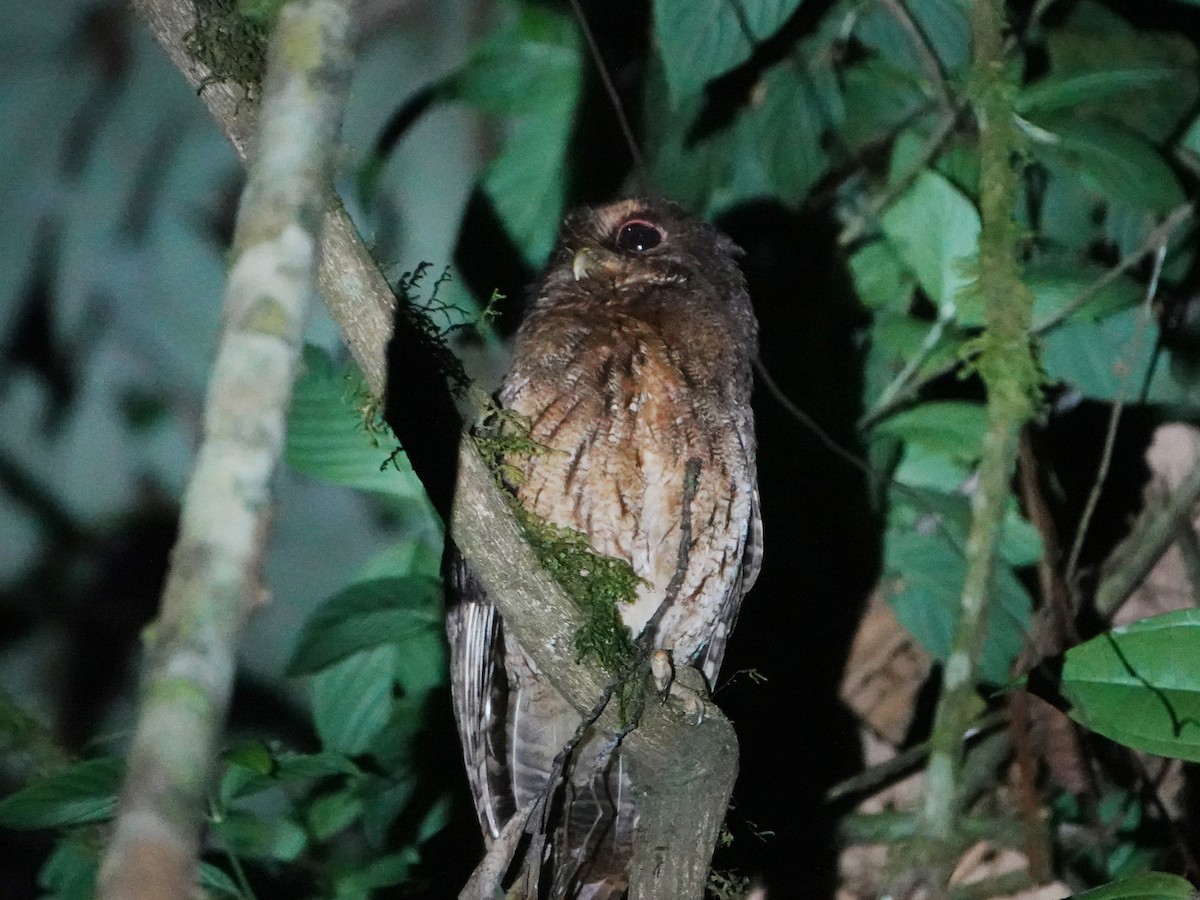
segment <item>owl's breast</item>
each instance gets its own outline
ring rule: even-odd
[[[753,489],[753,451],[744,399],[727,379],[698,377],[682,365],[667,336],[631,325],[629,330],[578,343],[571,354],[515,366],[500,393],[503,404],[529,418],[532,438],[549,452],[511,460],[525,475],[516,492],[527,509],[549,522],[584,532],[597,552],[628,561],[645,583],[635,603],[621,610],[623,619],[636,635],[659,606],[679,568],[685,569],[681,586],[659,629],[658,644],[675,650],[676,657],[689,661],[704,646],[735,585],[745,542]],[[693,483],[688,476],[689,462],[698,474]],[[681,548],[681,538],[690,531],[689,546]]]

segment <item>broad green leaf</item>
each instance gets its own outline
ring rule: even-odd
[[[0,826],[22,829],[52,828],[104,821],[112,817],[117,805],[117,794],[125,760],[112,757],[104,757],[78,763],[66,770],[30,785],[10,795],[0,802]]]
[[[886,138],[902,123],[910,121],[929,100],[922,92],[917,77],[876,58],[871,59],[842,71],[843,97],[845,109],[845,120],[837,134],[853,151],[859,151]]]
[[[965,548],[971,513],[968,498],[932,489],[893,489],[885,539],[883,588],[900,621],[932,656],[944,662],[949,653],[960,606],[963,581],[966,573]],[[1028,529],[1014,524],[1018,521],[1013,507],[1001,541],[1002,562],[997,568],[993,599],[989,611],[988,632],[981,662],[981,678],[997,685],[1008,680],[1011,663],[1023,647],[1032,601],[1011,567],[1014,561],[1026,564],[1031,550]]]
[[[1016,111],[1022,115],[1076,107],[1082,103],[1120,96],[1136,90],[1158,89],[1175,84],[1187,71],[1174,67],[1134,65],[1125,67],[1103,69],[1048,76],[1022,89],[1017,98]]]
[[[220,896],[243,898],[243,893],[229,875],[219,868],[211,863],[201,862],[199,866],[198,880],[200,885],[208,891],[215,892]]]
[[[822,146],[822,137],[826,129],[826,120],[808,73],[790,65],[777,65],[768,72],[758,86],[755,103],[737,119],[733,171],[728,191],[719,198],[720,205],[731,205],[738,200],[764,196],[776,196],[786,204],[798,204],[828,169],[830,160]]]
[[[411,877],[412,870],[420,861],[419,852],[413,847],[407,847],[399,851],[375,859],[365,866],[344,875],[336,881],[336,900],[348,900],[373,896],[375,890],[403,883]]]
[[[698,93],[709,80],[733,68],[750,57],[755,45],[774,34],[799,5],[800,0],[754,0],[736,5],[725,0],[653,0],[654,17],[653,32],[665,70],[667,84],[673,104],[688,94]]]
[[[393,686],[396,680],[397,655],[400,651],[395,645],[385,645],[358,653],[322,670],[311,678],[312,707],[315,726],[326,750],[353,756],[364,752],[373,740],[387,725],[391,716]]]
[[[850,256],[848,263],[854,282],[857,295],[864,305],[871,309],[894,309],[902,312],[906,310],[911,299],[914,279],[903,267],[895,252],[886,241],[877,240],[869,242],[858,249]]]
[[[979,458],[986,421],[986,411],[982,404],[963,401],[942,401],[925,403],[891,416],[875,428],[874,432],[894,436],[909,442],[921,444],[937,452],[966,461],[972,461]]]
[[[1073,900],[1195,900],[1196,890],[1191,883],[1176,875],[1163,873],[1149,873],[1137,875],[1075,895]]]
[[[362,816],[363,808],[362,799],[347,791],[340,791],[318,797],[309,805],[305,815],[305,823],[317,841],[324,841],[346,829]]]
[[[308,842],[307,834],[302,827],[290,819],[277,815],[267,819],[239,811],[232,811],[211,823],[211,830],[217,835],[232,854],[243,857],[278,860],[284,862],[295,860],[304,850]]]
[[[362,774],[362,770],[344,755],[337,753],[323,752],[308,754],[285,751],[277,754],[275,775],[279,781],[284,782],[301,779],[316,779],[337,775],[358,776]]]
[[[980,226],[979,216],[972,202],[940,174],[928,170],[921,173],[909,188],[904,191],[882,215],[881,224],[888,241],[932,301],[940,308],[948,306],[958,308],[963,290],[972,283],[970,269],[977,257]]]
[[[88,841],[78,839],[64,838],[58,842],[38,874],[38,886],[49,892],[54,900],[92,900],[96,895],[95,884],[100,862],[99,855],[100,848],[90,845]]]
[[[928,517],[910,529],[889,528],[885,538],[885,563],[884,590],[900,621],[932,656],[943,662],[948,658],[959,611],[966,566],[960,542],[957,547],[938,528],[934,521]],[[1029,596],[1008,565],[997,566],[993,600],[989,610],[987,635],[980,663],[980,676],[986,682],[1001,684],[1008,680],[1011,664],[1023,646],[1032,603]]]
[[[1069,714],[1083,725],[1119,743],[1165,757],[1200,761],[1200,672],[1195,667],[1180,665],[1180,660],[1196,659],[1200,651],[1200,609],[1192,608],[1140,620],[1101,635],[1067,651],[1061,678],[1061,691],[1073,705]]]
[[[1067,384],[1088,398],[1111,401],[1119,397],[1136,402],[1144,396],[1147,402],[1176,405],[1188,408],[1200,408],[1200,382],[1166,351],[1161,352],[1155,362],[1154,348],[1158,339],[1158,327],[1154,321],[1138,322],[1143,313],[1140,306],[1118,312],[1098,322],[1069,321],[1045,335],[1041,343],[1041,360],[1049,380]],[[1153,362],[1154,368],[1148,384],[1147,377]]]
[[[905,5],[936,56],[941,69],[951,73],[962,67],[969,59],[969,0],[905,0]],[[889,63],[928,81],[932,76],[914,36],[897,17],[882,4],[868,4],[856,20],[854,35]],[[926,92],[933,92],[930,85]]]
[[[1176,134],[1185,115],[1192,111],[1198,96],[1197,75],[1197,50],[1183,34],[1138,29],[1096,5],[1079,5],[1063,27],[1047,29],[1046,38],[1050,69],[1046,81],[1063,86],[1078,78],[1081,87],[1091,81],[1092,94],[1068,91],[1063,99],[1065,103],[1071,93],[1076,93],[1075,102],[1068,104],[1078,119],[1106,119],[1118,122],[1159,144]],[[1173,73],[1173,78],[1165,83],[1143,75],[1126,74],[1153,70]]]
[[[323,602],[307,621],[301,631],[297,646],[286,672],[293,676],[312,674],[363,650],[390,644],[406,644],[414,639],[442,633],[441,584],[432,578],[411,576],[359,582]]]
[[[456,80],[460,96],[484,110],[508,116],[500,150],[482,175],[481,185],[529,266],[540,268],[553,244],[562,215],[566,186],[566,157],[582,80],[582,59],[578,31],[567,12],[544,5],[508,4],[506,22],[484,42]]]
[[[1024,126],[1033,155],[1052,170],[1070,173],[1085,187],[1105,198],[1134,208],[1163,212],[1178,206],[1185,197],[1174,174],[1155,147],[1143,137],[1115,123],[1101,120],[1079,120],[1063,116]]]
[[[1034,319],[1035,327],[1057,316],[1105,276],[1106,270],[1098,266],[1067,260],[1042,260],[1026,267],[1023,278],[1034,297]],[[1080,307],[1071,313],[1071,318],[1082,320],[1096,320],[1137,303],[1142,298],[1143,288],[1130,278],[1121,277],[1097,291]]]
[[[423,503],[424,491],[403,453],[394,457],[394,464],[388,459],[399,445],[388,428],[383,425],[376,438],[367,432],[361,412],[355,409],[356,402],[366,396],[361,376],[354,365],[336,366],[326,352],[309,344],[304,350],[304,370],[296,383],[286,437],[285,458],[291,466],[309,475],[338,484]]]

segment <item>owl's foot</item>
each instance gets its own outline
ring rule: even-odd
[[[684,712],[693,725],[699,725],[705,718],[705,701],[708,696],[708,691],[702,674],[696,668],[686,667],[676,670],[669,651],[660,649],[652,653],[650,659],[650,667],[656,690],[660,693],[664,705],[672,696],[682,703]]]

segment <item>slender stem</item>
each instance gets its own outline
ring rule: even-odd
[[[262,598],[261,569],[270,515],[272,478],[280,457],[292,385],[299,371],[302,336],[315,295],[316,251],[350,73],[350,0],[296,0],[282,8],[271,45],[258,130],[258,148],[240,205],[223,312],[224,325],[206,399],[204,437],[183,502],[179,535],[147,657],[143,689],[117,817],[98,881],[98,896],[106,900],[168,900],[192,895],[207,796],[233,683],[237,642],[243,622]]]
[[[1125,390],[1133,364],[1140,355],[1144,336],[1153,313],[1152,305],[1156,295],[1158,282],[1166,252],[1165,240],[1158,248],[1152,276],[1147,288],[1141,314],[1128,350],[1128,362],[1125,366],[1127,376],[1121,383],[1111,409],[1103,446],[1101,459],[1095,480],[1086,502],[1067,562],[1065,577],[1069,584],[1075,582],[1079,561],[1090,524],[1101,496],[1111,462],[1120,420],[1126,403]]]
[[[1000,0],[976,0],[973,6],[974,70],[981,167],[980,209],[982,222],[978,290],[982,293],[987,311],[984,331],[977,343],[977,368],[987,391],[987,425],[967,544],[967,570],[961,595],[959,616],[935,715],[921,816],[923,836],[942,846],[953,842],[960,821],[963,789],[963,737],[976,715],[980,701],[976,693],[977,670],[987,631],[1000,535],[1009,500],[1020,429],[1035,409],[1034,398],[1040,377],[1030,346],[1033,299],[1021,280],[1016,253],[1018,233],[1013,217],[1018,178],[1013,164],[1018,139],[1013,122],[1014,88],[1005,70],[1003,57],[1004,3]]]

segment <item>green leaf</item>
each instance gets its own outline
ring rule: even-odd
[[[38,874],[38,886],[50,892],[54,900],[92,900],[96,895],[95,884],[100,862],[99,848],[92,846],[85,840],[67,838],[59,841]]]
[[[1159,144],[1176,134],[1185,116],[1192,111],[1198,95],[1196,46],[1183,34],[1137,29],[1115,15],[1105,14],[1097,5],[1080,5],[1065,26],[1046,30],[1046,39],[1050,68],[1048,79],[1061,85],[1078,78],[1085,86],[1090,79],[1095,89],[1089,96],[1077,91],[1076,101],[1069,106],[1078,119],[1106,119],[1118,122]],[[1138,75],[1129,78],[1122,74],[1150,70],[1173,73],[1169,83]],[[1115,73],[1103,86],[1092,79],[1105,80],[1105,73]]]
[[[1136,209],[1165,212],[1183,203],[1184,194],[1174,174],[1154,146],[1143,137],[1115,123],[1101,120],[1075,120],[1064,116],[1024,127],[1034,156],[1052,170],[1070,173],[1085,187],[1105,198]]]
[[[1119,743],[1165,757],[1200,761],[1200,672],[1178,661],[1196,658],[1200,651],[1200,609],[1192,608],[1140,620],[1112,630],[1067,651],[1062,674],[1061,691],[1072,702],[1071,716],[1087,727]]]
[[[1162,351],[1155,363],[1154,349],[1158,339],[1157,322],[1148,321],[1139,326],[1141,307],[1120,311],[1098,322],[1068,321],[1044,336],[1041,347],[1041,359],[1049,380],[1069,385],[1088,398],[1111,401],[1119,396],[1131,401],[1139,401],[1144,395],[1147,402],[1169,404],[1192,409],[1200,408],[1200,380],[1168,351]],[[1148,386],[1146,382],[1152,362],[1154,367]]]
[[[481,185],[529,266],[540,268],[552,247],[562,215],[566,186],[566,158],[582,81],[582,56],[577,30],[569,14],[546,5],[507,4],[507,21],[486,39],[456,80],[460,96],[485,110],[509,116],[499,152],[482,175]]]
[[[441,584],[433,578],[411,576],[359,582],[323,602],[310,617],[301,630],[297,647],[287,667],[287,674],[294,676],[312,674],[361,651],[388,644],[406,644],[414,639],[442,633]]]
[[[339,753],[322,752],[311,754],[306,754],[284,751],[276,757],[276,778],[282,782],[297,780],[324,778],[337,775],[360,776],[363,772],[353,761]]]
[[[1187,71],[1176,67],[1134,65],[1125,67],[1103,69],[1048,76],[1022,89],[1016,100],[1016,111],[1022,115],[1077,107],[1082,103],[1116,97],[1138,90],[1157,89],[1176,83]]]
[[[242,898],[243,894],[234,881],[226,872],[211,863],[201,862],[199,866],[198,880],[201,887],[211,892],[215,892],[219,895],[237,898]]]
[[[286,436],[285,457],[288,463],[301,472],[333,483],[393,496],[408,501],[425,502],[423,489],[403,453],[395,458],[395,465],[388,458],[399,445],[388,428],[382,425],[377,438],[368,433],[361,412],[355,409],[355,398],[367,395],[361,375],[352,363],[337,367],[326,352],[307,344],[304,350],[304,370],[296,383]]]
[[[979,459],[986,422],[986,411],[982,404],[962,401],[939,401],[925,403],[894,415],[877,425],[873,433],[894,436],[908,442],[921,444],[934,451],[968,462]]]
[[[1067,260],[1043,259],[1026,267],[1023,278],[1034,297],[1034,318],[1035,326],[1057,316],[1070,304],[1105,276],[1106,270],[1098,266]],[[1096,320],[1135,304],[1142,298],[1143,288],[1130,278],[1121,277],[1097,291],[1080,307],[1069,316],[1081,320]]]
[[[374,890],[406,882],[410,877],[412,870],[421,860],[416,848],[407,847],[399,851],[376,859],[367,865],[339,878],[336,884],[336,896],[338,900],[370,896]]]
[[[940,308],[950,305],[958,309],[961,293],[974,281],[969,269],[977,257],[980,226],[979,216],[972,202],[940,174],[926,169],[893,203],[882,215],[881,224],[888,241],[932,301]],[[963,324],[978,324],[968,321]]]
[[[876,58],[870,58],[861,64],[850,67],[842,72],[845,120],[837,134],[854,152],[860,152],[886,139],[903,123],[912,121],[929,100],[921,90],[916,76]]]
[[[112,817],[117,805],[117,795],[125,760],[112,757],[104,757],[78,763],[64,771],[32,784],[0,801],[0,826],[22,829],[52,828],[105,821]]]
[[[910,303],[915,280],[904,268],[896,253],[886,241],[876,240],[863,245],[850,256],[848,263],[859,299],[870,309],[893,309],[904,312]]]
[[[759,196],[776,196],[786,204],[798,204],[828,169],[830,161],[822,145],[822,137],[826,129],[825,117],[807,73],[787,64],[773,67],[760,82],[754,104],[738,119],[734,152],[734,168],[728,194],[720,196],[719,203],[724,206]]]
[[[725,0],[655,0],[653,32],[665,70],[667,84],[673,105],[686,95],[698,93],[709,80],[733,68],[750,57],[755,45],[774,34],[799,5],[800,0],[754,0],[736,5]]]
[[[892,508],[885,539],[883,588],[900,621],[926,650],[942,663],[948,658],[958,615],[966,565],[963,548],[970,515],[968,499],[928,490],[892,491]],[[995,685],[1007,682],[1012,662],[1023,647],[1032,604],[1027,592],[1008,564],[998,564],[993,601],[989,609],[987,636],[980,664],[980,678]],[[914,492],[921,500],[914,503]]]
[[[1161,873],[1149,873],[1126,878],[1119,881],[1074,895],[1074,900],[1192,900],[1195,896],[1195,889],[1191,883],[1176,875]]]
[[[347,791],[340,791],[316,798],[309,806],[305,815],[306,824],[317,841],[324,841],[346,829],[361,817],[363,812],[363,800]]]
[[[283,862],[293,861],[303,852],[308,842],[307,834],[297,823],[285,817],[277,816],[265,819],[240,811],[233,811],[211,823],[212,830],[223,842],[228,851],[236,856],[277,860]]]
[[[385,645],[353,655],[317,673],[311,680],[312,703],[315,726],[326,750],[349,755],[363,753],[373,740],[387,725],[391,716],[393,686],[396,681],[397,655],[400,649],[393,645]]]
[[[969,41],[968,0],[906,0],[905,5],[945,71],[952,72],[964,66],[969,58]],[[929,73],[912,34],[887,8],[880,4],[869,4],[857,19],[854,33],[865,45],[875,50],[887,62],[928,80]]]

